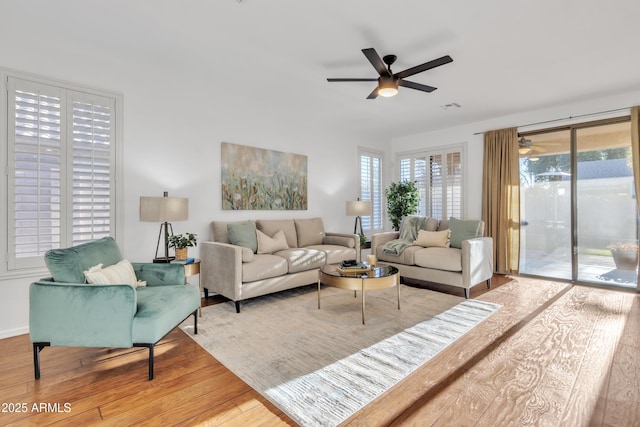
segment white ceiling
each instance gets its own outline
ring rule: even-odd
[[[402,0],[392,1],[370,0],[137,0],[27,0],[13,0],[0,6],[5,13],[23,14],[28,4],[30,19],[42,28],[51,27],[50,38],[79,48],[100,49],[102,54],[126,61],[147,63],[201,76],[222,99],[233,96],[285,115],[312,115],[328,125],[389,138],[458,125],[511,114],[640,89],[640,0]],[[394,98],[366,100],[375,83],[327,83],[326,77],[378,77],[360,49],[374,47],[380,55],[397,54],[394,72],[449,54],[454,62],[407,79],[439,88],[430,94],[404,88]],[[444,110],[442,104],[460,103],[461,109]]]

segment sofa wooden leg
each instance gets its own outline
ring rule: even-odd
[[[240,303],[239,301],[235,301],[235,303],[236,313],[240,313]]]
[[[35,379],[40,379],[40,359],[39,354],[41,350],[45,347],[50,345],[50,343],[33,343],[33,349],[34,369],[34,373]]]
[[[466,288],[464,288],[464,293],[465,299],[469,299],[470,297],[470,289]]]
[[[491,278],[487,279],[486,283],[487,285],[487,289],[490,289],[491,287]]]

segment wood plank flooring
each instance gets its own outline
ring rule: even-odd
[[[472,297],[501,304],[500,310],[407,378],[344,423],[349,426],[413,425],[418,426],[640,426],[640,295],[631,292],[615,291],[519,277],[495,276],[490,292],[480,285],[472,290]],[[156,348],[155,380],[147,381],[147,349],[45,348],[41,354],[42,378],[36,382],[33,377],[32,348],[27,335],[0,340],[0,426],[50,425],[249,426],[295,425],[289,418],[224,367],[180,330],[175,328]],[[429,285],[431,289],[454,293],[460,290]],[[220,298],[212,297],[203,301],[205,305],[220,303]]]

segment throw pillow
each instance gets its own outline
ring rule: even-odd
[[[285,233],[281,230],[275,233],[273,237],[270,237],[264,233],[259,230],[255,230],[257,231],[258,248],[257,253],[260,254],[270,254],[277,251],[287,249],[289,248],[286,239]]]
[[[451,231],[451,247],[460,248],[462,247],[462,241],[478,237],[477,236],[480,225],[480,220],[461,220],[451,217],[449,221],[449,227]]]
[[[323,240],[325,236],[323,222],[321,218],[315,218],[311,219],[295,219],[295,226],[297,234],[298,247],[303,247],[323,244]]]
[[[256,253],[258,246],[256,234],[256,229],[254,223],[251,221],[244,221],[246,222],[235,223],[231,223],[227,225],[230,244],[246,247],[252,250],[252,252]]]
[[[138,281],[135,274],[132,264],[127,260],[123,260],[115,264],[105,268],[102,268],[104,264],[99,264],[90,268],[86,271],[84,273],[87,283],[92,284],[104,285],[117,284],[128,284],[135,287],[147,285],[146,283],[138,285]]]
[[[424,247],[449,247],[450,245],[451,230],[433,231],[419,230],[418,234],[418,238],[414,242],[414,244]]]

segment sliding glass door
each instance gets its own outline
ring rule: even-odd
[[[638,259],[638,216],[631,161],[630,122],[618,119],[584,124],[523,135],[520,140],[521,192],[521,244],[520,273],[590,283],[636,288]]]

